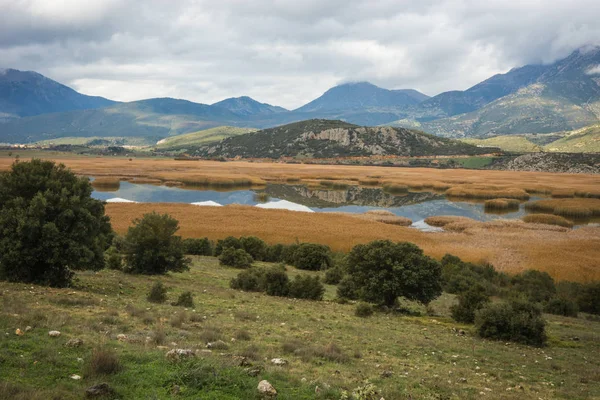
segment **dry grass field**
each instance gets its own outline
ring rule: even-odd
[[[269,210],[246,206],[206,207],[169,203],[135,204],[107,203],[106,209],[115,230],[124,234],[134,219],[153,211],[169,214],[180,221],[180,235],[184,237],[208,237],[212,239],[220,239],[230,235],[237,236],[255,235],[270,243],[316,242],[328,245],[335,251],[348,251],[355,245],[377,239],[414,242],[424,249],[426,253],[437,258],[449,253],[474,262],[490,262],[500,270],[514,273],[527,269],[547,270],[555,279],[579,281],[600,280],[600,228],[586,227],[575,230],[550,225],[530,224],[519,221],[498,221],[483,223],[465,219],[447,232],[427,233],[411,228],[378,222],[339,213],[306,213],[282,210]]]

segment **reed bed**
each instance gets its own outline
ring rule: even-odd
[[[600,199],[600,190],[597,190],[581,191],[578,190],[574,192],[576,197],[591,198],[595,198]]]
[[[498,198],[500,199],[492,199],[484,201],[484,209],[487,211],[501,211],[518,210],[520,206],[520,200],[515,199]]]
[[[569,228],[573,228],[573,223],[565,218],[557,215],[551,214],[545,214],[539,213],[541,214],[530,214],[523,217],[522,220],[527,223],[529,223],[555,225]]]
[[[380,184],[380,180],[376,179],[359,179],[359,184],[365,186],[376,186]]]
[[[328,180],[322,180],[318,182],[320,186],[328,188],[335,190],[344,190],[348,189],[350,185],[346,183]]]
[[[459,217],[444,217],[465,224],[462,231],[445,228],[445,232],[427,233],[412,228],[382,223],[339,213],[306,213],[281,210],[267,210],[246,206],[199,207],[183,204],[130,204],[108,203],[106,209],[114,229],[119,233],[124,234],[134,219],[153,211],[170,214],[180,222],[179,234],[184,237],[207,237],[214,241],[229,236],[257,236],[271,244],[280,243],[310,242],[328,245],[335,251],[349,251],[354,245],[380,239],[412,242],[423,248],[427,254],[439,259],[449,252],[471,262],[491,262],[498,270],[515,273],[528,269],[544,269],[557,280],[564,279],[582,281],[600,279],[600,267],[597,261],[600,257],[600,228],[584,227],[574,230],[548,225],[527,224],[520,221],[507,222],[503,221],[479,222]]]
[[[456,187],[452,187],[445,192],[447,196],[451,197],[460,198],[489,199],[502,198],[511,199],[528,200],[530,196],[525,190],[517,188],[502,188],[490,186],[458,186]]]
[[[254,196],[254,200],[261,203],[266,203],[270,200],[270,196],[266,193],[264,192],[259,192],[261,193],[256,193]]]
[[[449,224],[456,223],[474,223],[478,222],[473,219],[467,217],[455,216],[433,216],[427,217],[424,221],[429,225],[436,227],[444,227]]]
[[[571,189],[555,189],[551,191],[551,197],[554,198],[571,198],[575,197],[575,191]]]
[[[91,182],[92,187],[98,191],[104,191],[108,192],[117,191],[120,187],[120,178],[116,177],[98,177]]]
[[[404,194],[408,193],[409,189],[408,186],[393,183],[389,184],[389,183],[383,185],[383,190],[388,193],[393,194]]]
[[[129,180],[131,183],[138,184],[140,184],[162,185],[163,181],[160,179],[155,178],[139,177],[135,177]]]
[[[387,224],[403,226],[408,226],[412,225],[412,220],[408,218],[402,216],[398,216],[389,211],[385,210],[372,210],[366,212],[362,214],[351,214],[359,218],[383,223]]]
[[[589,218],[595,216],[600,216],[600,199],[592,198],[568,198],[564,199],[550,199],[540,200],[525,204],[525,209],[532,212],[537,212],[553,214],[573,218]]]

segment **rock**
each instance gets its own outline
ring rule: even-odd
[[[72,374],[71,376],[70,374],[70,378],[74,380],[79,380],[83,378],[81,376],[76,374]]]
[[[61,333],[60,331],[52,330],[53,331],[49,331],[48,335],[51,337],[58,337],[62,334]]]
[[[263,380],[258,383],[257,389],[259,393],[263,398],[267,398],[272,399],[277,397],[277,392],[275,388],[267,381]]]
[[[166,353],[166,358],[172,361],[178,361],[185,358],[190,358],[195,357],[195,353],[193,350],[189,349],[172,349]]]
[[[243,367],[247,367],[252,365],[248,358],[243,356],[234,356],[233,358],[237,366]]]
[[[32,330],[33,328],[30,326],[28,326],[25,328],[25,332],[28,332]]]
[[[21,329],[17,328],[15,331],[15,333],[17,336],[21,336],[25,334],[24,333]]]
[[[457,379],[457,382],[460,383],[467,383],[467,379],[463,377],[464,378],[461,378]]]
[[[91,398],[107,396],[112,395],[114,394],[114,390],[106,383],[101,383],[96,385],[95,385],[88,388],[85,393],[86,398]]]
[[[221,340],[218,340],[214,342],[210,342],[206,344],[206,348],[211,349],[227,349],[228,347],[227,343]]]
[[[254,368],[245,368],[244,370],[248,376],[255,377],[259,375],[261,371],[261,368],[257,367],[252,367]]]
[[[284,366],[288,364],[288,361],[284,359],[280,358],[273,358],[272,360],[271,358],[271,363],[277,366]]]
[[[464,330],[460,329],[458,332],[458,334],[462,336],[466,335],[466,332]]]
[[[388,378],[392,377],[393,373],[393,372],[389,370],[385,370],[379,375],[383,378]]]
[[[171,391],[172,394],[175,395],[179,394],[180,390],[181,390],[180,386],[175,384],[172,388]]]
[[[83,340],[78,338],[72,338],[67,341],[65,345],[67,347],[81,347],[83,344]]]
[[[118,341],[122,341],[122,342],[127,340],[127,335],[123,334],[118,334],[116,338],[117,338]]]

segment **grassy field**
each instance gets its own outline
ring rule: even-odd
[[[180,234],[184,237],[208,237],[212,239],[220,239],[231,235],[236,237],[254,235],[271,244],[280,243],[309,242],[326,244],[336,251],[347,251],[357,244],[379,239],[414,242],[428,254],[439,259],[447,253],[453,254],[471,262],[491,262],[498,270],[515,273],[528,269],[545,270],[555,278],[577,281],[600,280],[600,266],[597,261],[600,257],[600,229],[596,227],[585,227],[575,230],[548,225],[528,224],[518,221],[496,221],[483,223],[463,218],[462,224],[447,232],[426,233],[412,228],[388,224],[341,213],[307,213],[282,210],[269,210],[246,206],[200,207],[184,204],[162,203],[130,204],[112,203],[105,206],[114,229],[120,233],[125,233],[132,220],[152,211],[169,214],[180,221]]]
[[[156,144],[156,149],[179,149],[189,147],[196,147],[219,141],[226,138],[240,135],[255,131],[258,129],[250,128],[245,128],[226,126],[222,126],[186,134],[168,137],[160,141]]]
[[[188,272],[160,277],[131,276],[112,270],[78,273],[75,288],[57,289],[0,282],[0,327],[0,399],[81,399],[87,386],[107,382],[120,399],[255,399],[257,382],[265,378],[278,390],[280,399],[339,399],[341,390],[352,390],[368,380],[380,391],[377,399],[591,399],[600,397],[600,342],[597,334],[600,322],[586,319],[548,316],[549,346],[542,349],[475,338],[470,327],[457,324],[450,319],[448,309],[455,299],[447,294],[432,303],[432,316],[416,305],[406,305],[422,315],[377,314],[366,319],[354,316],[354,305],[333,303],[334,287],[328,286],[324,302],[317,302],[271,297],[262,294],[238,292],[228,288],[229,280],[240,271],[220,266],[214,258],[197,257]],[[167,303],[158,305],[145,300],[149,287],[159,279],[169,288]],[[192,361],[170,362],[164,355],[173,348],[199,350]],[[196,307],[189,309],[168,305],[183,291],[193,291]],[[121,365],[115,374],[101,374],[100,369],[112,353]],[[84,342],[80,347],[65,347],[68,340],[78,338]],[[284,358],[289,363],[281,368],[269,361],[276,357]],[[218,349],[208,350],[205,343],[223,340]],[[49,330],[61,331],[60,338],[48,337]],[[93,353],[104,356],[104,362],[94,361]],[[251,366],[241,366],[242,355]],[[288,273],[293,276],[298,272],[289,266]],[[248,369],[258,369],[257,375],[249,374]],[[80,380],[71,379],[72,374],[82,376]]]

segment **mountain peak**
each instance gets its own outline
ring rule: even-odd
[[[242,96],[240,97],[236,97],[228,98],[213,104],[213,106],[223,108],[242,116],[248,116],[261,114],[265,115],[279,113],[287,111],[287,110],[281,107],[271,105],[266,103],[262,103],[255,100],[248,96]]]

